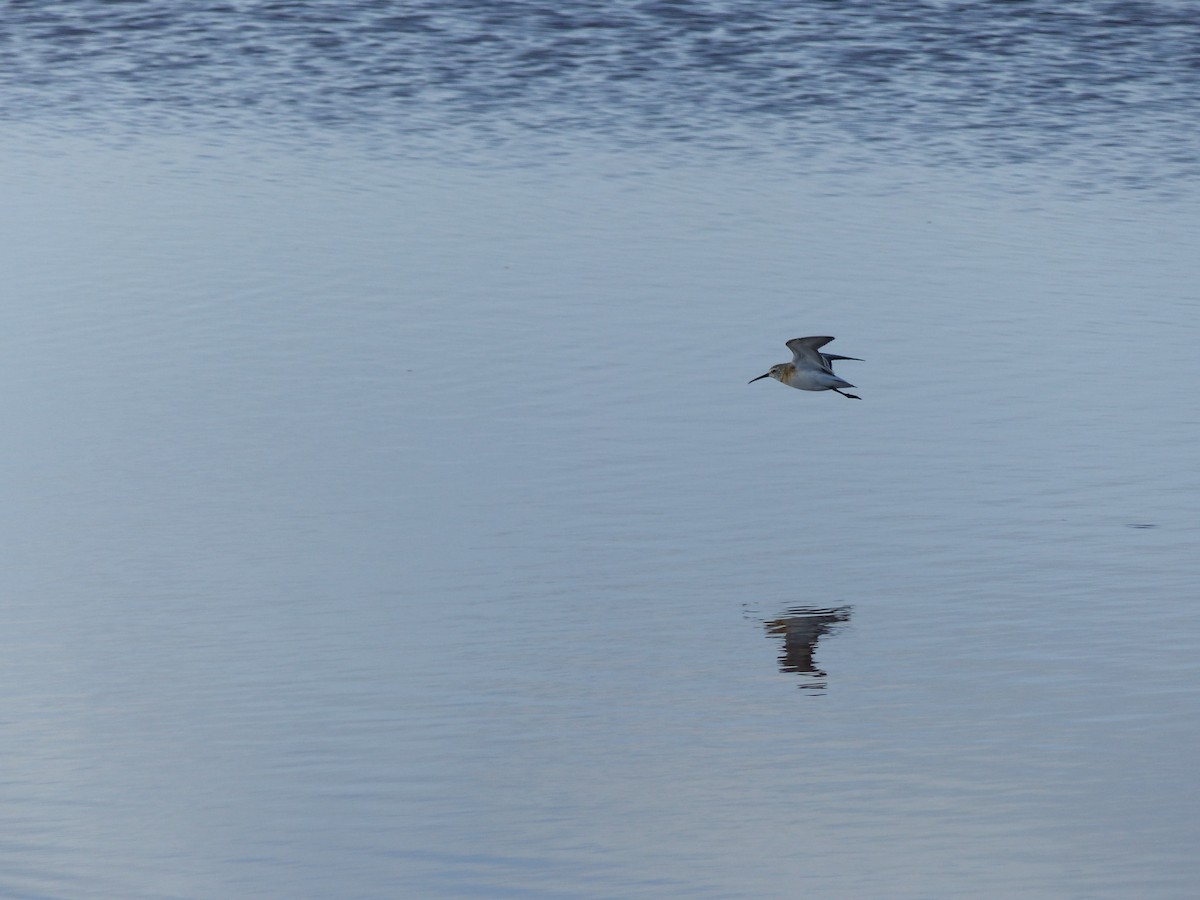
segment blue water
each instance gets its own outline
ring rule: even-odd
[[[0,49],[6,303],[0,332],[5,430],[0,718],[0,896],[49,898],[358,897],[1191,897],[1197,879],[1198,577],[1196,222],[1197,12],[1187,3],[571,3],[188,3],[9,4]],[[862,402],[750,380],[788,357],[785,340],[829,333]]]
[[[554,6],[535,2],[218,2],[177,5],[134,3],[13,4],[6,14],[7,33],[0,43],[1,112],[8,121],[52,121],[58,129],[116,137],[167,129],[212,135],[244,128],[310,129],[308,139],[323,143],[348,132],[372,139],[390,156],[452,156],[537,165],[586,144],[686,157],[704,148],[725,159],[781,155],[802,172],[906,160],[976,169],[1031,164],[1083,182],[1092,190],[1128,183],[1144,186],[1199,174],[1191,128],[1200,99],[1200,12],[1187,0],[1151,2],[951,2],[947,0],[780,4],[726,0],[609,0]]]

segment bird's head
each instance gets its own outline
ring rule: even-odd
[[[753,379],[747,383],[752,383],[758,380],[769,377],[774,378],[782,382],[786,376],[786,369],[790,364],[776,364],[766,373]]]

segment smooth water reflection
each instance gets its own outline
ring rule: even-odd
[[[782,638],[782,646],[779,658],[780,672],[810,676],[797,685],[803,689],[822,690],[827,686],[827,673],[816,666],[814,659],[818,641],[824,636],[835,632],[837,626],[849,621],[852,607],[847,606],[838,608],[792,607],[778,618],[762,623],[768,635]]]
[[[16,154],[6,269],[13,292],[4,332],[8,461],[5,740],[3,894],[44,897],[291,896],[792,896],[797,886],[829,896],[1042,895],[1183,897],[1196,876],[1191,753],[1196,735],[1196,422],[1178,398],[1198,377],[1191,320],[1193,206],[1127,195],[1117,200],[1018,200],[926,172],[928,192],[891,194],[863,182],[844,195],[745,165],[625,178],[550,171],[535,179],[309,155],[267,164],[231,150],[205,159],[176,142],[121,152],[61,143],[62,158]],[[853,340],[861,402],[744,381],[790,337],[818,331]],[[1151,390],[1111,355],[1131,345],[1175,391]],[[749,622],[729,597],[783,598]]]

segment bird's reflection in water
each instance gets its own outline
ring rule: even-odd
[[[783,638],[783,647],[778,659],[781,672],[799,674],[807,677],[798,687],[810,690],[823,690],[826,686],[826,672],[815,666],[814,657],[816,646],[821,637],[834,631],[836,626],[849,620],[851,612],[851,606],[833,608],[795,607],[785,611],[784,615],[776,619],[762,622],[768,635]]]

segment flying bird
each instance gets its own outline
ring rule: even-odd
[[[773,365],[768,372],[750,381],[752,383],[763,378],[771,377],[793,388],[810,391],[820,391],[831,390],[849,399],[862,399],[856,395],[844,392],[840,389],[856,387],[833,373],[832,365],[835,360],[849,360],[862,361],[857,358],[832,354],[821,353],[820,349],[835,338],[827,336],[811,336],[789,340],[785,345],[794,353],[792,362]]]

